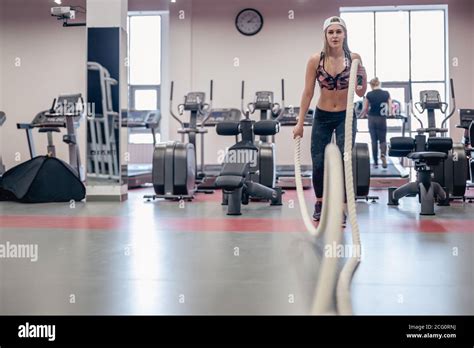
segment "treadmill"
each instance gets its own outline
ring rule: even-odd
[[[0,153],[0,178],[5,172],[5,167],[3,163],[1,152]],[[4,124],[6,120],[6,116],[4,112],[0,111],[0,128]],[[2,147],[0,143],[0,150],[1,148]]]
[[[160,110],[124,110],[122,113],[122,127],[126,127],[132,129],[148,129],[151,133],[153,137],[153,148],[156,144],[156,135],[159,129],[161,118],[161,114]],[[137,188],[147,184],[152,183],[152,163],[147,164],[128,164],[128,188]]]
[[[294,165],[276,165],[277,186],[284,188],[296,188],[295,178]],[[281,126],[287,126],[294,127],[297,123],[297,119],[300,109],[299,107],[285,107],[283,114],[278,119]],[[312,165],[302,165],[301,169],[303,189],[308,189],[312,187]],[[312,126],[313,116],[314,110],[309,109],[304,120],[304,126]]]
[[[383,168],[380,164],[377,169],[371,165],[370,169],[371,183],[371,187],[382,187],[399,186],[409,181],[409,170],[402,165],[402,158],[400,158],[398,162],[392,158],[387,156],[387,168]],[[400,125],[396,126],[387,126],[387,145],[391,137],[389,134],[397,133],[404,138],[408,125],[408,117],[401,112],[401,106],[400,102],[396,100],[392,100],[392,104],[394,109],[394,115],[390,116],[387,116],[387,120],[391,120],[395,119],[400,121]],[[366,118],[358,118],[363,108],[363,101],[357,101],[354,106],[355,115],[358,120],[369,120]],[[368,131],[357,131],[360,132],[369,132]]]
[[[221,122],[239,122],[241,118],[241,110],[234,108],[212,108],[203,126],[204,116],[202,115],[198,115],[197,120],[197,127],[211,127],[215,128],[216,125]],[[222,164],[205,164],[204,157],[204,136],[201,136],[201,142],[200,146],[201,156],[201,164],[199,170],[200,173],[205,173],[204,180],[199,184],[199,188],[206,189],[215,189],[214,183],[216,178],[219,176],[222,168]]]

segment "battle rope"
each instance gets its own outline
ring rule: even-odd
[[[343,176],[345,176],[346,191],[349,221],[352,229],[352,250],[357,252],[353,253],[342,269],[339,280],[337,278],[338,261],[337,257],[324,257],[321,267],[316,288],[312,311],[313,314],[335,314],[332,305],[335,289],[337,296],[337,313],[342,314],[352,314],[352,308],[350,294],[350,285],[353,274],[360,261],[360,235],[357,221],[352,169],[352,139],[353,103],[357,72],[359,60],[355,59],[352,63],[349,85],[345,125],[344,172],[340,152],[336,145],[332,143],[327,146],[325,150],[324,195],[320,223],[316,229],[313,224],[308,212],[304,196],[301,175],[301,137],[296,137],[295,142],[295,179],[300,210],[306,228],[310,235],[317,238],[324,233],[326,246],[341,245],[343,232],[342,227],[344,196]]]

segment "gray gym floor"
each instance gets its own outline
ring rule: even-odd
[[[228,218],[220,204],[221,194],[199,195],[195,200],[180,207],[178,202],[144,202],[142,195],[153,192],[150,188],[131,191],[127,202],[121,203],[76,203],[75,208],[66,204],[46,204],[28,205],[0,202],[0,244],[38,244],[38,259],[35,263],[25,258],[0,258],[0,314],[239,314],[307,314],[310,310],[322,248],[308,243],[297,205],[295,191],[287,190],[282,207],[271,207],[267,204],[254,202],[243,208],[243,216]],[[436,207],[437,215],[433,217],[419,217],[417,198],[404,198],[399,207],[387,207],[385,191],[372,191],[381,198],[378,203],[358,202],[357,207],[363,247],[363,258],[351,285],[354,314],[474,314],[474,204],[454,203],[449,207]],[[312,203],[312,191],[306,190],[308,204]],[[346,242],[350,240],[350,228],[345,228]]]

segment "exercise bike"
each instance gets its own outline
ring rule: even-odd
[[[83,183],[84,179],[84,172],[81,165],[79,149],[77,141],[76,130],[84,113],[84,104],[80,93],[73,95],[61,95],[55,99],[51,109],[38,113],[30,124],[18,123],[17,127],[26,131],[31,159],[19,164],[5,172],[0,179],[0,201],[14,201],[24,203],[38,203],[82,201],[85,197],[86,189]],[[63,140],[69,147],[69,164],[56,157],[56,150],[52,136],[53,132],[59,132],[61,128],[67,128],[67,133],[63,136]],[[36,156],[32,133],[33,128],[38,128],[41,133],[48,133],[48,152],[46,156]]]
[[[69,160],[69,164],[76,172],[81,181],[85,181],[85,174],[81,163],[79,147],[77,141],[77,137],[76,130],[79,126],[84,112],[84,101],[81,94],[74,94],[70,95],[60,95],[54,99],[51,108],[36,115],[31,123],[17,123],[17,128],[25,130],[31,159],[37,156],[33,138],[32,130],[36,128],[41,133],[46,133],[48,141],[47,150],[47,154],[52,157],[56,157],[56,148],[53,139],[53,133],[60,133],[62,128],[66,128],[66,134],[63,135],[63,142],[68,145]]]

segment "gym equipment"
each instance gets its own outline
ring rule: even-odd
[[[208,117],[204,124],[202,122],[204,119],[204,115],[198,115],[197,127],[215,128],[218,123],[225,122],[239,122],[241,118],[241,111],[236,108],[214,108],[211,109]],[[215,188],[214,184],[215,180],[221,171],[222,169],[222,164],[206,164],[202,163],[201,166],[201,171],[205,173],[207,177],[213,179],[212,186],[210,187]],[[209,185],[212,182],[208,179]],[[236,137],[236,143],[238,140],[236,135]]]
[[[296,188],[294,166],[290,165],[277,165],[276,172],[277,170],[277,178],[278,186],[284,188]],[[299,113],[301,107],[293,107],[285,107],[283,112],[279,119],[280,125],[283,127],[288,126],[292,127],[296,126]],[[312,187],[312,165],[307,165],[302,167],[302,174],[301,172],[303,189],[308,189]],[[312,126],[314,109],[309,109],[304,120],[304,126]]]
[[[338,147],[333,143],[328,144],[325,150],[324,195],[321,219],[317,228],[313,225],[307,210],[301,177],[301,138],[297,137],[295,141],[295,177],[300,210],[307,230],[312,238],[320,238],[321,235],[325,235],[324,245],[339,245],[342,241],[342,228],[344,187],[343,176],[345,179],[346,193],[350,224],[352,228],[352,246],[355,251],[343,268],[337,280],[337,274],[339,266],[337,261],[330,257],[324,257],[314,297],[312,314],[352,314],[352,306],[350,296],[350,284],[354,273],[361,259],[361,245],[359,229],[357,221],[353,176],[346,173],[352,173],[352,147],[353,103],[356,74],[360,60],[354,60],[352,64],[348,92],[348,103],[346,111],[345,132],[345,151],[344,172],[342,165],[341,154]],[[335,296],[337,305],[335,313],[332,306]]]
[[[355,143],[354,148],[350,151],[352,158],[352,163],[353,181],[355,184],[355,199],[358,200],[360,199],[368,201],[375,202],[380,198],[377,196],[369,196],[371,171],[370,166],[370,161],[369,148],[367,143]],[[352,102],[350,106],[351,112],[351,121],[356,115],[355,109],[357,105]],[[347,108],[346,110],[346,120],[347,118]],[[352,129],[350,131],[352,135]]]
[[[149,111],[129,110],[122,110],[122,127],[125,127],[133,129],[138,129],[142,128],[150,130],[153,138],[153,149],[156,145],[156,136],[161,120],[161,112],[158,110]],[[150,164],[128,164],[128,188],[136,188],[152,182],[152,165],[150,160]]]
[[[252,114],[258,109],[260,112],[260,121],[275,121],[278,126],[278,128],[274,133],[272,130],[274,123],[270,122],[259,123],[259,125],[269,125],[268,133],[273,133],[260,135],[259,142],[255,144],[258,150],[258,169],[252,170],[250,176],[252,181],[263,185],[272,189],[277,187],[276,157],[274,139],[275,134],[279,132],[279,119],[283,115],[284,109],[284,79],[281,80],[282,100],[281,105],[274,102],[273,92],[269,91],[257,91],[253,102],[248,103],[245,111],[244,109],[245,81],[242,81],[241,88],[241,109],[243,114],[247,117],[247,113]],[[242,133],[242,140],[247,141],[254,141],[254,137],[249,134]],[[268,138],[270,134],[272,137],[272,141]],[[257,195],[253,197],[257,200]]]
[[[446,160],[442,161],[438,164],[433,166],[433,181],[437,182],[447,191],[449,200],[460,199],[465,200],[465,196],[467,176],[467,160],[464,145],[459,143],[453,144],[452,139],[446,137],[448,130],[445,126],[454,113],[456,108],[456,101],[454,91],[454,86],[453,79],[450,79],[450,88],[453,107],[451,111],[443,120],[440,129],[436,127],[434,114],[434,110],[439,109],[443,114],[447,113],[448,104],[441,102],[440,96],[437,91],[430,91],[424,94],[425,99],[414,105],[421,114],[426,109],[428,113],[428,120],[430,128],[417,130],[419,134],[423,131],[429,133],[429,137],[436,137],[438,132],[443,139],[451,139],[452,148],[448,150],[448,156]]]
[[[91,178],[104,179],[111,179],[119,182],[121,179],[120,175],[118,145],[117,141],[118,135],[118,123],[119,113],[113,110],[112,93],[112,86],[117,85],[118,81],[110,76],[109,71],[103,66],[96,62],[87,62],[89,74],[97,73],[100,86],[100,97],[89,95],[88,103],[94,105],[95,109],[92,115],[88,116],[88,124],[87,139],[89,148],[87,157],[88,169],[87,176]],[[92,100],[94,96],[98,100]],[[93,78],[89,78],[89,83],[92,79]]]
[[[84,182],[84,176],[83,169],[81,165],[79,147],[77,143],[76,129],[79,127],[80,121],[83,115],[84,107],[84,102],[81,94],[73,94],[69,95],[60,95],[54,99],[50,109],[39,113],[35,116],[31,123],[18,123],[16,128],[25,130],[31,159],[37,157],[32,132],[33,129],[38,128],[39,133],[46,133],[48,138],[47,154],[52,157],[56,157],[56,149],[53,140],[53,132],[60,132],[60,128],[66,128],[66,133],[63,137],[63,142],[68,145],[69,159],[69,165],[73,168],[80,179]]]
[[[184,103],[178,106],[179,114],[183,115],[184,111],[190,111],[190,118],[188,123],[183,122],[173,113],[173,98],[174,82],[171,83],[170,98],[170,115],[182,126],[178,131],[181,136],[181,142],[175,141],[157,144],[154,151],[152,172],[155,195],[146,195],[144,198],[148,200],[157,198],[174,199],[183,199],[192,200],[196,192],[212,193],[214,190],[198,190],[198,185],[202,184],[206,185],[206,175],[203,171],[204,165],[204,153],[203,149],[204,135],[208,130],[203,128],[209,118],[213,96],[213,82],[211,79],[210,88],[210,98],[211,104],[205,103],[205,92],[189,92],[184,98]],[[196,135],[201,133],[201,172],[198,173],[196,159]],[[197,119],[198,115],[203,116],[200,127],[197,126]],[[188,142],[184,143],[185,134],[188,136]]]
[[[38,113],[30,124],[17,124],[17,128],[26,130],[31,159],[5,172],[0,181],[0,201],[14,201],[24,203],[36,203],[82,201],[85,197],[86,191],[83,181],[83,172],[81,166],[79,148],[77,144],[76,130],[82,117],[84,109],[84,104],[81,94],[61,95],[53,101],[52,109]],[[66,128],[68,133],[63,136],[63,141],[69,146],[69,164],[55,157],[56,153],[52,137],[52,132],[60,132],[59,128]],[[36,156],[32,134],[33,128],[38,128],[41,133],[48,133],[48,156]]]
[[[38,203],[61,202],[80,201],[85,198],[86,190],[84,185],[77,175],[76,169],[59,159],[51,156],[37,156],[7,171],[0,179],[0,201],[14,201],[22,203]]]
[[[405,168],[404,168],[400,158],[398,163],[391,161],[387,157],[387,168],[371,168],[370,174],[371,178],[409,178],[409,171]],[[401,112],[401,103],[393,98],[392,103],[392,115],[386,116],[387,120],[393,119],[400,120],[400,126],[387,126],[387,142],[390,138],[389,134],[398,133],[404,138],[407,129],[408,121],[408,117]],[[360,115],[363,109],[363,100],[360,100],[354,103],[355,116],[357,117],[358,121],[367,120],[369,118],[361,118]],[[357,132],[367,132],[369,131],[359,131]]]
[[[353,180],[355,187],[354,187],[356,196],[355,197],[356,200],[362,199],[368,201],[375,202],[380,198],[377,196],[369,196],[370,184],[370,160],[369,149],[368,144],[364,143],[355,143],[353,150],[351,151],[352,161]],[[350,131],[352,132],[352,127]]]
[[[466,185],[471,186],[474,184],[474,156],[473,158],[474,150],[474,109],[460,109],[459,112],[460,120],[460,124],[455,127],[465,129],[462,143],[464,147],[468,163],[468,179],[471,181]]]
[[[407,137],[393,137],[390,142],[389,156],[406,157],[413,160],[417,174],[417,178],[415,182],[408,183],[398,188],[389,188],[388,205],[397,205],[400,198],[407,196],[418,195],[421,206],[420,215],[434,215],[434,203],[436,198],[439,205],[449,205],[450,194],[462,193],[464,197],[465,186],[466,162],[465,153],[453,146],[452,138],[444,137],[436,137],[437,133],[445,134],[448,130],[444,128],[437,128],[435,120],[435,110],[438,109],[445,114],[447,109],[447,104],[442,102],[438,91],[429,90],[420,92],[420,101],[414,105],[420,113],[428,111],[428,128],[424,128],[421,120],[414,114],[415,118],[420,122],[421,128],[417,129],[417,134],[414,139]],[[454,100],[454,87],[451,79],[451,94]],[[452,113],[443,120],[443,127]],[[427,139],[426,133],[430,134]]]
[[[272,142],[270,142],[267,135],[260,135],[260,140],[257,145],[259,162],[259,170],[256,170],[251,173],[251,180],[270,188],[276,187],[276,164],[274,138],[274,133],[272,136]],[[253,114],[256,110],[260,110],[260,121],[276,119],[278,122],[278,117],[281,116],[282,109],[279,103],[275,103],[273,92],[269,91],[256,91],[254,101],[247,104],[247,111],[244,110],[244,101],[245,81],[242,81],[241,88],[241,109],[243,114],[247,116],[247,112]],[[281,80],[282,92],[282,104],[284,107],[284,79]],[[245,140],[254,142],[254,138],[250,139],[250,135],[245,134]],[[242,140],[244,140],[244,135],[242,132]]]
[[[256,122],[249,118],[249,111],[246,111],[245,118],[237,122],[225,122],[219,123],[216,127],[217,134],[225,136],[234,136],[241,135],[241,140],[231,147],[228,152],[221,172],[215,182],[215,187],[223,190],[223,205],[228,205],[227,215],[241,215],[241,204],[247,205],[251,197],[271,201],[271,205],[282,205],[281,200],[282,193],[281,188],[273,186],[274,182],[267,181],[274,178],[274,159],[273,146],[263,147],[259,144],[255,144],[255,135],[263,136],[272,136],[279,132],[279,123],[272,120],[264,120]],[[242,83],[242,95],[244,86]]]
[[[1,154],[0,152],[0,177],[2,176],[5,171],[5,166],[4,166]],[[0,128],[4,124],[6,120],[6,116],[4,112],[0,111]]]

